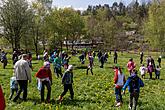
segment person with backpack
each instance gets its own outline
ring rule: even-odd
[[[131,110],[133,110],[131,109],[136,110],[139,96],[140,92],[140,87],[144,87],[144,84],[142,80],[138,77],[137,73],[136,69],[127,80],[123,87],[123,94],[125,94],[125,91],[128,85],[129,94],[130,92],[129,103],[129,109]]]
[[[6,107],[4,95],[0,84],[0,110],[5,110],[5,106]]]
[[[130,76],[133,70],[134,70],[136,66],[134,62],[133,63],[133,58],[130,58],[128,64],[127,62],[127,67],[130,74]]]
[[[73,85],[72,87],[73,81],[73,66],[71,65],[69,65],[67,70],[65,72],[62,78],[62,84],[64,85],[64,89],[63,93],[59,96],[59,102],[61,103],[63,99],[63,96],[67,93],[68,89],[70,91],[71,99],[72,101],[74,97]]]
[[[116,66],[114,70],[115,74],[114,79],[115,88],[116,102],[117,103],[116,106],[117,107],[121,106],[123,102],[122,100],[122,96],[121,91],[122,93],[122,88],[126,80],[125,81],[125,76],[122,71],[121,68]]]
[[[41,98],[41,102],[44,102],[44,89],[46,85],[48,91],[46,101],[48,103],[50,103],[51,90],[52,80],[52,75],[50,67],[50,63],[48,62],[44,62],[44,66],[40,68],[38,72],[37,72],[35,76],[37,77],[38,84],[38,88],[40,92]]]

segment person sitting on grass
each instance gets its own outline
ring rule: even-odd
[[[131,110],[133,110],[131,109],[136,110],[137,105],[140,92],[140,87],[144,87],[144,84],[142,80],[138,77],[137,72],[138,71],[136,71],[132,73],[130,77],[129,76],[124,86],[123,87],[123,94],[125,94],[125,91],[128,85],[128,89],[130,93],[129,108]],[[133,108],[134,106],[134,109]]]
[[[72,85],[73,83],[73,66],[71,65],[69,65],[67,70],[65,72],[62,78],[62,83],[64,87],[64,91],[63,92],[59,97],[59,102],[61,103],[63,99],[63,96],[67,93],[68,89],[69,89],[71,97],[71,99],[72,101],[74,97],[74,93]]]
[[[41,98],[41,102],[44,102],[44,87],[46,86],[48,91],[46,101],[48,103],[50,103],[51,90],[52,80],[52,75],[50,67],[50,63],[48,62],[44,62],[44,66],[40,68],[38,72],[37,72],[35,76],[37,77],[38,84],[38,88],[40,91]]]
[[[122,94],[121,96],[122,88],[123,86],[126,80],[125,81],[125,76],[122,71],[121,68],[116,66],[114,70],[115,72],[114,80],[115,86],[115,90],[116,100],[116,104],[117,102],[116,107],[117,107],[121,106],[123,102],[122,99]]]
[[[0,110],[5,110],[5,106],[6,107],[4,95],[0,84]]]
[[[18,83],[16,79],[15,75],[14,73],[12,78],[11,76],[10,83],[10,95],[9,100],[11,100],[14,94],[15,91],[17,94],[18,90]]]
[[[157,65],[155,71],[155,79],[160,79],[160,72],[161,68]]]
[[[141,77],[144,78],[146,73],[147,69],[144,65],[145,64],[142,64],[139,70],[141,74]]]

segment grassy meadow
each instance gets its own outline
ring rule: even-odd
[[[42,66],[43,62],[42,60],[38,61],[33,59],[33,61],[32,82],[28,87],[28,101],[23,103],[20,99],[16,103],[8,99],[10,92],[10,77],[12,77],[13,71],[13,67],[11,57],[8,56],[9,62],[6,69],[2,69],[2,65],[0,65],[0,84],[2,85],[6,100],[6,106],[7,104],[6,110],[38,110],[36,109],[45,110],[114,110],[118,109],[123,110],[128,110],[129,96],[128,89],[123,98],[124,103],[122,107],[118,108],[114,106],[115,99],[113,79],[114,75],[113,69],[111,68],[114,64],[113,63],[113,55],[109,55],[108,61],[105,65],[103,69],[99,68],[100,63],[99,63],[97,58],[95,58],[94,65],[94,70],[93,68],[94,75],[92,76],[89,71],[88,77],[86,74],[86,67],[88,63],[87,59],[83,66],[79,61],[78,56],[72,56],[70,62],[74,67],[74,86],[73,84],[75,96],[73,101],[69,100],[70,96],[69,91],[64,97],[62,104],[57,103],[58,96],[62,93],[63,89],[61,82],[61,78],[57,78],[53,72],[53,68],[51,64],[51,68],[53,77],[53,82],[51,94],[51,98],[52,100],[50,104],[40,103],[40,95],[37,89],[36,79],[34,76],[38,69]],[[138,105],[138,110],[165,110],[165,100],[164,102],[165,96],[165,68],[164,70],[165,64],[165,59],[162,59],[162,66],[160,80],[149,80],[149,75],[147,74],[145,79],[143,79],[145,86],[144,88],[141,88],[141,92]],[[131,56],[134,60],[137,66],[136,68],[139,70],[140,63],[139,58],[140,58],[139,54],[122,53],[124,54],[118,53],[118,64],[124,68],[123,71],[127,78],[129,74],[126,68],[127,61]],[[157,64],[157,57],[160,55],[157,53],[152,53],[153,58],[155,59],[155,63]],[[143,62],[146,64],[147,53],[144,53],[145,57]],[[153,72],[153,78],[155,75]],[[45,96],[46,98],[46,93]]]

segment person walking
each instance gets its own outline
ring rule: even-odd
[[[1,61],[3,64],[3,69],[5,69],[7,65],[8,62],[7,57],[6,55],[8,54],[3,51],[5,50],[2,50],[1,57]]]
[[[143,56],[144,56],[143,52],[140,52],[140,64],[144,63],[143,62]]]
[[[136,66],[134,62],[133,63],[133,58],[130,58],[128,63],[127,64],[127,68],[131,76],[132,71],[134,70]]]
[[[28,56],[27,54],[23,54],[21,59],[15,63],[14,68],[14,74],[15,72],[16,79],[18,83],[20,88],[19,89],[17,93],[17,94],[13,100],[15,102],[16,102],[18,98],[19,98],[22,91],[23,91],[23,100],[26,101],[27,95],[28,79],[30,84],[31,80],[31,71],[29,65],[27,61]]]
[[[53,63],[54,67],[54,71],[56,74],[57,78],[59,78],[59,74],[62,78],[62,72],[61,68],[62,64],[62,61],[59,54],[58,56],[57,54],[56,58],[55,58]]]
[[[68,89],[70,91],[71,99],[72,101],[74,97],[73,85],[72,87],[73,81],[73,66],[71,65],[69,65],[67,70],[65,72],[62,78],[62,83],[64,87],[64,91],[63,92],[59,97],[59,102],[61,103],[63,99],[63,96],[67,93]]]
[[[134,73],[132,73],[130,77],[129,76],[124,86],[123,87],[123,94],[125,94],[125,91],[128,85],[129,94],[130,92],[129,103],[129,109],[131,110],[133,110],[131,109],[136,110],[139,96],[140,92],[140,87],[144,87],[144,84],[142,80],[138,77],[137,72],[136,70]]]
[[[116,49],[114,52],[114,64],[117,64],[117,60],[118,56]]]
[[[90,52],[88,57],[89,61],[89,66],[88,64],[86,75],[88,75],[88,71],[90,70],[92,75],[93,75],[93,70],[92,72],[93,66],[93,64],[94,58]]]
[[[122,71],[120,67],[115,67],[115,71],[114,69],[115,73],[114,80],[115,88],[116,102],[116,107],[117,107],[121,106],[123,102],[122,97],[122,93],[121,95],[122,89],[122,88],[126,80],[125,81],[125,76]]]
[[[51,90],[52,80],[52,75],[50,67],[50,63],[48,62],[44,62],[44,66],[40,68],[38,72],[37,72],[35,76],[37,77],[38,84],[38,88],[40,92],[41,98],[41,102],[44,102],[44,89],[46,85],[47,88],[47,92],[48,90],[47,95],[46,102],[49,103],[50,103]]]
[[[10,82],[10,95],[9,100],[11,100],[13,95],[14,95],[14,91],[15,92],[17,93],[18,89],[18,82],[16,80],[15,74],[13,72],[13,77],[11,77]]]
[[[160,68],[161,66],[161,58],[163,57],[159,56],[157,62],[158,60],[159,66]]]

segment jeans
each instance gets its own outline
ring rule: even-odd
[[[74,92],[73,89],[72,84],[64,84],[64,90],[62,94],[61,95],[62,98],[67,92],[68,90],[69,89],[71,97],[72,100],[74,96]]]
[[[122,102],[122,97],[121,92],[122,88],[115,88],[116,101],[117,102]]]
[[[11,87],[10,91],[10,95],[9,100],[11,100],[14,94],[15,91],[17,93],[18,92],[18,88],[16,89],[12,89]]]
[[[88,72],[90,69],[92,76],[93,74],[92,67],[88,67],[87,70],[86,76],[87,74],[88,76]]]
[[[45,85],[47,88],[47,92],[48,90],[47,95],[47,96],[46,100],[49,101],[50,101],[51,91],[51,85],[49,81],[42,81],[42,85],[40,93],[41,97],[41,101],[44,101],[44,93]]]
[[[56,68],[55,66],[54,71],[55,72],[57,77],[59,78],[59,73],[61,77],[63,76],[61,70],[61,68]]]
[[[28,80],[17,80],[18,83],[20,88],[19,89],[16,96],[13,100],[14,101],[15,101],[19,98],[22,91],[23,91],[23,100],[26,100],[27,96],[27,92]]]
[[[130,98],[129,105],[131,109],[132,110],[132,109],[135,110],[136,110],[137,105],[139,96],[139,93],[135,92],[136,93],[130,93]],[[134,108],[133,109],[133,107],[134,107]]]
[[[117,64],[117,58],[114,58],[114,63]]]

